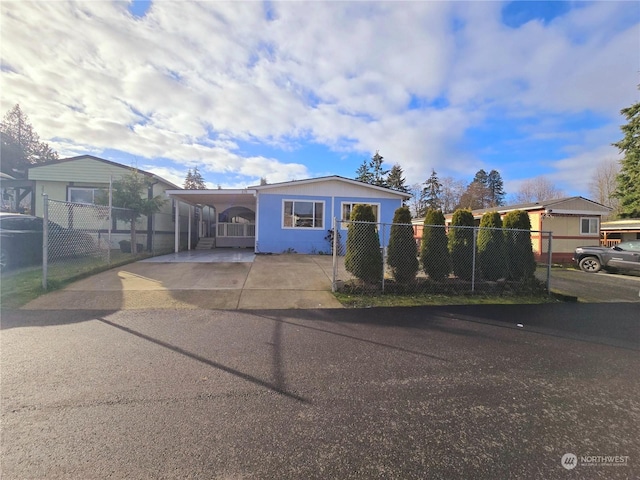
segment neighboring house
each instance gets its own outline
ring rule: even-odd
[[[381,223],[391,223],[395,212],[410,195],[338,176],[327,176],[318,178],[255,186],[239,190],[186,190],[166,191],[171,198],[192,204],[214,206],[216,214],[215,247],[229,246],[254,248],[257,253],[281,253],[286,252],[309,253],[332,252],[328,235],[334,216],[339,221],[338,227],[342,243],[346,241],[347,225],[341,221],[348,220],[354,204],[369,204],[373,206],[377,221]],[[381,239],[383,247],[389,238]]]
[[[558,263],[570,263],[576,246],[600,245],[600,226],[602,217],[610,213],[611,208],[580,196],[576,196],[546,201],[476,210],[472,211],[477,225],[484,214],[491,211],[498,211],[503,218],[508,212],[518,210],[527,211],[531,223],[533,251],[537,261],[544,262],[548,261],[547,251],[548,247],[548,236],[545,232],[552,232],[552,261]],[[416,232],[416,238],[420,239],[422,235],[422,225],[424,220],[417,219],[413,222]],[[445,224],[450,225],[453,214],[445,214]]]
[[[40,217],[44,217],[44,204],[42,195],[47,193],[49,200],[93,205],[101,191],[107,191],[111,183],[134,171],[151,179],[152,185],[145,194],[151,197],[164,194],[165,190],[175,190],[179,187],[154,174],[90,155],[83,155],[34,165],[28,169],[28,178],[33,198],[32,208],[33,214]],[[174,234],[176,227],[174,206],[169,199],[159,212],[151,218],[142,217],[136,224],[139,242],[147,249],[172,250],[176,242]],[[118,240],[130,240],[130,226],[126,222],[113,220],[111,246],[118,249]],[[189,215],[189,205],[183,204],[180,208],[182,215],[181,230],[183,234],[180,242],[183,246],[187,244],[187,238]],[[65,227],[82,228],[77,214],[74,225],[69,224],[74,218],[50,218]],[[148,232],[153,232],[153,246],[151,236]]]
[[[600,229],[601,231],[601,244],[604,246],[612,246],[623,241],[627,241],[640,240],[640,219],[623,219],[612,221],[602,222]]]

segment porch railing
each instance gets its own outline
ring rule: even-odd
[[[621,239],[601,239],[601,246],[606,247],[612,247],[620,243],[621,243]]]
[[[255,224],[241,223],[217,223],[217,237],[255,237]]]

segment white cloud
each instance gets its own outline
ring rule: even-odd
[[[146,159],[162,158],[174,162],[165,175],[183,180],[187,168],[200,164],[211,178],[235,176],[250,183],[266,176],[272,183],[331,171],[331,165],[310,168],[302,162],[286,163],[270,155],[242,154],[238,144],[243,141],[290,150],[299,142],[314,141],[340,153],[355,151],[367,157],[378,148],[390,163],[400,162],[410,183],[424,180],[434,167],[441,176],[470,177],[480,168],[501,168],[485,164],[482,151],[470,151],[464,137],[468,129],[481,126],[497,112],[504,123],[571,113],[592,112],[619,124],[618,111],[636,99],[639,26],[625,19],[635,12],[628,2],[600,2],[583,4],[547,24],[533,21],[514,29],[500,22],[501,2],[278,2],[270,4],[272,19],[266,18],[263,2],[154,2],[144,18],[130,16],[124,2],[0,2],[2,21],[2,105],[21,104],[42,137],[63,153],[116,149]],[[528,140],[546,141],[554,134],[573,150],[553,167],[563,182],[580,189],[585,182],[570,180],[585,172],[614,139],[598,135],[596,142],[574,132],[550,131],[543,120],[528,132]],[[427,106],[407,109],[413,98]],[[26,31],[37,32],[38,42],[22,34]],[[447,99],[436,108],[427,107],[436,99]]]

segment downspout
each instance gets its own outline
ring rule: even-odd
[[[255,227],[254,248],[254,253],[259,253],[259,246],[258,248],[259,242],[258,243],[259,233],[259,192],[254,192],[254,195],[256,199],[255,223]]]

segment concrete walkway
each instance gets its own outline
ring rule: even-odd
[[[285,254],[281,255],[256,255],[252,252],[239,250],[213,250],[184,252],[151,258],[106,271],[76,282],[61,290],[44,295],[26,304],[22,309],[41,310],[45,309],[60,310],[96,309],[103,310],[168,309],[294,309],[343,308],[331,292],[332,260],[331,256]]]

